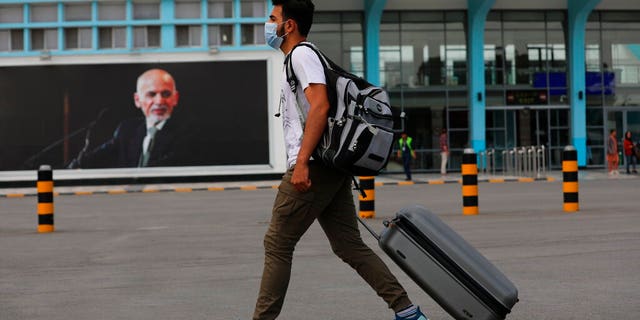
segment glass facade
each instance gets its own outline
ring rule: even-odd
[[[565,34],[566,16],[562,11],[493,11],[488,14],[485,32],[485,46],[484,53],[486,94],[487,98],[486,145],[488,149],[495,149],[497,155],[514,147],[545,146],[547,154],[545,155],[552,166],[560,166],[562,149],[570,143],[568,90],[567,77],[568,71]],[[498,166],[502,166],[502,160],[500,156],[496,160]]]
[[[637,35],[640,31],[640,21],[638,12],[628,11],[623,12],[599,11],[591,13],[587,26],[586,35],[587,99],[587,129],[588,161],[589,165],[601,166],[606,164],[606,152],[604,148],[610,129],[616,129],[620,144],[624,133],[628,130],[632,132],[634,141],[638,141],[640,137],[640,39]]]
[[[314,43],[333,61],[347,70],[359,76],[364,76],[363,25],[363,14],[358,12],[352,13],[338,13],[322,12],[316,14],[314,18],[314,23],[309,35],[309,41]]]
[[[545,146],[547,163],[553,168],[560,168],[562,149],[571,142],[568,90],[567,22],[566,11],[509,11],[490,11],[486,23],[484,52],[486,95],[486,146],[500,155],[501,151],[524,146]],[[407,114],[405,129],[413,138],[418,155],[415,170],[436,171],[439,164],[438,132],[444,127],[449,130],[449,142],[452,152],[449,166],[454,170],[459,167],[462,151],[469,146],[469,114],[467,104],[466,11],[388,11],[383,14],[380,37],[380,82],[389,92],[393,105]],[[621,131],[632,130],[635,136],[640,134],[640,109],[637,114],[632,107],[640,105],[640,43],[634,35],[640,30],[637,12],[593,12],[586,33],[586,76],[588,165],[602,166],[604,162],[604,138],[609,129],[614,127]],[[353,44],[362,42],[358,27],[345,22],[346,13],[325,13],[311,32],[314,40],[335,59],[341,56],[339,63],[350,67],[352,72],[362,74],[361,49]],[[501,166],[501,158],[497,157],[497,165]],[[337,47],[335,39],[341,39]],[[350,38],[346,45],[344,38]]]
[[[460,163],[462,151],[467,144],[468,136],[467,77],[466,40],[465,23],[467,14],[463,11],[449,11],[445,12],[383,12],[380,37],[380,84],[388,90],[393,105],[406,113],[405,130],[411,137],[418,157],[414,164],[417,170],[431,170],[439,166],[439,134],[442,128],[449,128],[449,142],[451,149],[450,166],[456,166]]]

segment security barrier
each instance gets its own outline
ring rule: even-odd
[[[375,178],[372,176],[360,176],[359,179],[359,185],[366,195],[366,199],[361,193],[359,196],[359,208],[360,206],[359,216],[362,218],[375,218]]]
[[[480,162],[478,167],[481,168],[482,173],[488,174],[495,175],[496,166],[495,149],[488,149],[485,151],[481,151],[479,154],[479,160]]]
[[[38,200],[37,210],[38,218],[38,232],[43,233],[54,232],[54,227],[53,182],[52,168],[48,165],[40,165],[37,176],[38,178],[37,184]]]
[[[476,215],[479,213],[478,204],[478,178],[477,155],[473,149],[465,149],[462,160],[462,184],[463,206],[463,215]]]
[[[579,189],[578,178],[577,151],[573,146],[566,146],[563,152],[562,170],[563,172],[563,195],[564,201],[563,208],[565,212],[575,212],[579,210],[579,204],[578,193]]]
[[[531,146],[527,147],[518,147],[502,151],[502,161],[503,175],[508,176],[516,176],[536,178],[546,177],[547,173],[547,168],[546,163],[547,159],[545,146]]]

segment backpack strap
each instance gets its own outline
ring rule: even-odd
[[[292,55],[295,49],[300,46],[305,46],[311,48],[317,55],[323,67],[325,75],[325,81],[328,81],[326,70],[330,68],[335,64],[325,57],[315,45],[309,42],[300,42],[294,47],[286,57],[284,62],[285,66],[285,70],[288,84],[295,97],[296,105],[302,127],[304,129],[306,122],[306,117],[298,101],[297,96],[297,88],[299,81],[294,71],[292,61]]]
[[[292,61],[292,56],[295,49],[301,46],[305,46],[310,48],[317,54],[325,72],[325,79],[326,77],[326,69],[336,70],[335,68],[337,65],[328,59],[313,43],[307,42],[300,42],[294,47],[286,57],[284,62],[285,66],[287,81],[293,93],[296,94],[297,88],[299,81],[294,71]]]

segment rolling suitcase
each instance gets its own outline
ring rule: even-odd
[[[444,309],[456,319],[479,320],[489,320],[504,319],[518,299],[516,287],[490,262],[434,214],[419,205],[401,209],[392,221],[385,221],[385,228],[379,237],[361,218],[361,223],[377,238],[380,246],[404,271]]]

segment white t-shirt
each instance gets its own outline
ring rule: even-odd
[[[310,105],[303,91],[311,84],[326,84],[324,70],[317,54],[311,48],[304,46],[298,46],[292,53],[291,61],[294,72],[298,80],[298,86],[296,90],[297,101],[299,102],[300,108],[304,113],[303,118],[306,120]],[[300,116],[296,104],[296,98],[288,84],[286,78],[286,70],[283,69],[281,97],[280,100],[280,106],[283,116],[283,125],[288,168],[291,168],[296,162],[301,145],[303,134],[303,129]]]

